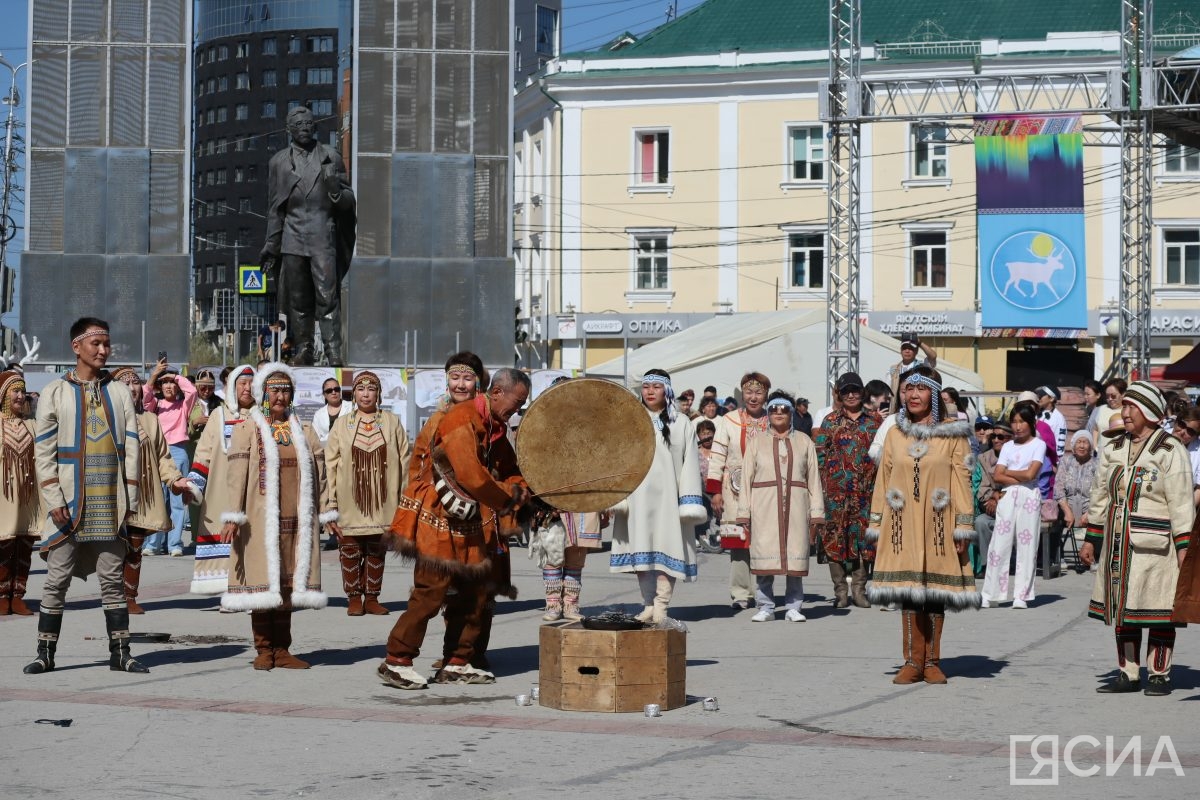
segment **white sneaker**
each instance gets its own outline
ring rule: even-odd
[[[774,610],[772,609],[763,608],[758,610],[756,614],[751,619],[752,622],[760,622],[773,621],[775,617]]]
[[[1017,609],[1027,609],[1028,607],[1026,601],[1018,600],[1013,601],[1012,608]]]
[[[469,664],[463,665],[447,665],[442,668],[443,680],[437,682],[469,684],[493,684],[497,681],[493,673],[473,667]]]
[[[806,618],[799,610],[789,609],[785,615],[785,620],[788,622],[805,622]]]
[[[981,608],[990,608],[990,602],[987,598],[983,598],[981,602]]]
[[[384,683],[399,689],[414,690],[427,688],[428,683],[426,679],[411,666],[400,666],[384,662],[377,668],[377,673]]]

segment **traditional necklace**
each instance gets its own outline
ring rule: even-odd
[[[360,412],[360,423],[365,431],[369,432],[374,430],[376,423],[375,412]]]
[[[286,419],[280,422],[274,421],[271,422],[272,436],[276,443],[282,446],[290,446],[292,443],[292,435],[290,427],[289,420]]]

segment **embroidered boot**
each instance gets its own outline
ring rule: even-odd
[[[272,647],[275,667],[290,669],[310,669],[310,664],[289,653],[289,649],[292,643],[291,626],[292,610],[285,608],[272,611],[273,619]]]
[[[1142,635],[1141,628],[1122,626],[1116,626],[1115,635],[1118,657],[1119,672],[1115,681],[1097,688],[1097,693],[1127,693],[1140,691],[1140,654]]]
[[[904,664],[893,679],[893,684],[910,684],[922,681],[924,676],[924,662],[926,649],[925,640],[920,622],[920,616],[917,612],[904,609],[902,613],[901,620],[902,646],[905,660]]]
[[[15,551],[15,540],[7,540],[0,543],[0,615],[9,615],[11,611],[11,597],[13,586],[11,564]]]
[[[582,620],[583,616],[580,612],[579,603],[581,588],[581,576],[582,570],[578,568],[565,568],[563,575],[563,619],[574,621]]]
[[[24,674],[38,674],[53,671],[55,667],[54,657],[62,623],[62,610],[49,611],[42,609],[39,615],[37,655],[34,661],[26,665],[23,669]]]
[[[847,608],[849,605],[848,590],[846,582],[847,575],[844,564],[840,561],[828,561],[830,575],[832,580],[835,598],[834,603],[834,608]]]
[[[381,592],[385,563],[384,557],[386,552],[380,540],[364,543],[365,600],[364,605],[365,614],[378,615],[386,615],[390,614],[389,610],[379,602],[378,598]]]
[[[855,606],[861,608],[870,608],[871,604],[866,595],[867,571],[867,564],[861,559],[855,562],[855,567],[851,575],[851,594],[852,600]]]
[[[1170,694],[1172,689],[1169,677],[1177,631],[1173,629],[1150,629],[1148,636],[1147,661],[1148,679],[1144,694],[1148,696],[1165,696]]]
[[[656,575],[656,592],[653,602],[652,622],[657,623],[663,622],[668,616],[668,610],[675,583],[675,578],[659,571]]]
[[[134,615],[140,615],[145,613],[144,609],[136,602],[140,581],[140,571],[142,563],[142,554],[141,549],[144,543],[145,534],[130,528],[128,549],[125,556],[123,574],[126,603],[129,614]]]
[[[926,642],[926,652],[923,674],[924,682],[932,684],[944,684],[948,682],[944,673],[940,668],[940,643],[945,617],[944,613],[929,613],[924,615],[924,631],[927,637]]]
[[[545,589],[546,609],[542,620],[552,622],[563,618],[563,571],[562,567],[547,566],[542,569]]]
[[[131,657],[130,650],[129,612],[125,606],[117,608],[104,608],[104,614],[109,638],[110,670],[134,673],[149,673],[149,669]]]
[[[251,666],[256,670],[271,670],[275,665],[271,639],[272,633],[272,611],[251,611],[252,631],[256,656]]]
[[[347,609],[347,616],[361,616],[365,613],[362,600],[363,588],[363,557],[361,545],[354,537],[342,536],[339,543],[339,556],[343,585],[348,600]]]
[[[35,541],[34,537],[28,536],[18,536],[16,540],[16,549],[14,558],[10,563],[13,585],[11,600],[11,614],[28,616],[34,613],[24,602],[28,578],[31,567],[32,553]]]
[[[641,613],[636,615],[636,619],[644,623],[651,623],[654,612],[654,601],[657,590],[656,571],[640,571],[636,573],[644,605],[644,609]]]

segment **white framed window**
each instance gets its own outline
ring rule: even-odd
[[[670,304],[675,295],[671,288],[670,265],[670,253],[673,228],[630,228],[626,230],[630,237],[631,253],[631,271],[630,288],[626,294],[626,300],[631,306],[636,302]]]
[[[243,103],[235,105],[235,120],[248,120],[248,104]]]
[[[1200,289],[1200,227],[1164,228],[1162,233],[1163,241],[1163,285],[1170,288],[1187,289]]]
[[[327,85],[334,83],[334,72],[333,68],[325,67],[313,67],[307,69],[307,83],[310,85]]]
[[[826,236],[824,230],[789,231],[787,242],[788,255],[787,272],[787,285],[791,291],[816,292],[824,292],[826,285]]]
[[[322,100],[312,100],[307,104],[316,118],[333,116],[333,101],[328,99]]]
[[[948,285],[948,230],[909,230],[909,288],[916,290],[927,290],[946,289]]]
[[[788,125],[787,130],[787,183],[824,183],[826,176],[826,142],[824,125]]]
[[[670,163],[670,131],[661,129],[651,130],[634,130],[634,165],[632,187],[635,191],[672,191]]]
[[[912,155],[911,174],[914,179],[943,181],[949,179],[948,132],[946,127],[938,125],[913,125],[911,129],[912,143]]]
[[[1173,177],[1190,177],[1200,179],[1200,149],[1172,142],[1168,142],[1164,152],[1164,158],[1163,171],[1165,175]]]

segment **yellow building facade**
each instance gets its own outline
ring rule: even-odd
[[[819,82],[829,76],[825,49],[756,51],[751,41],[736,49],[710,52],[700,27],[690,48],[686,29],[656,50],[654,37],[614,52],[564,56],[519,91],[515,103],[517,297],[531,332],[530,360],[581,370],[712,315],[827,308],[827,127],[821,123]],[[1115,314],[1120,272],[1120,150],[1103,132],[1111,120],[1084,118],[1088,134],[1084,167],[1089,329],[1071,340],[989,338],[979,329],[979,270],[976,249],[975,166],[969,118],[948,123],[875,123],[862,125],[861,295],[864,324],[890,335],[913,329],[938,350],[939,357],[980,373],[988,390],[1002,391],[1052,369],[1073,385],[1102,373],[1110,357],[1105,321]],[[1163,139],[1154,164],[1152,361],[1167,364],[1200,341],[1200,152]],[[1049,30],[1027,41],[946,39],[944,49],[983,52],[980,68],[987,72],[1056,73],[1119,66],[1116,33]],[[897,49],[877,46],[864,48],[865,75],[972,74],[972,55],[884,58]],[[663,29],[690,24],[688,14]]]

